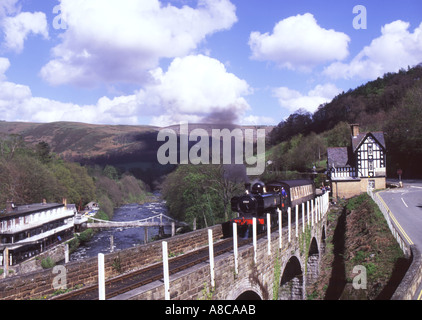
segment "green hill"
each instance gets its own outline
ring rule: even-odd
[[[322,172],[325,166],[326,147],[346,146],[350,141],[350,131],[348,124],[359,123],[362,131],[384,131],[387,145],[387,173],[389,177],[396,177],[396,170],[400,167],[403,171],[403,178],[422,178],[422,131],[422,65],[395,73],[391,73],[335,97],[332,102],[320,106],[316,112],[312,114],[303,110],[298,110],[274,128],[266,127],[269,137],[268,160],[272,160],[271,170],[283,172],[310,172],[314,166]],[[150,126],[98,125],[69,122],[43,123],[0,122],[0,135],[19,134],[28,143],[35,145],[43,141],[47,142],[53,151],[65,159],[86,164],[112,165],[131,172],[138,178],[151,185],[156,178],[172,169],[157,164],[157,151],[162,143],[157,142],[157,133],[160,128]],[[195,125],[190,125],[189,130],[195,129]]]
[[[397,73],[389,73],[378,79],[367,83],[355,89],[339,95],[331,102],[320,106],[314,115],[301,109],[294,113],[287,119],[281,122],[271,133],[272,156],[274,161],[280,170],[304,170],[310,167],[325,157],[324,152],[327,147],[346,146],[349,141],[350,132],[347,124],[356,123],[360,124],[362,131],[384,131],[387,145],[387,173],[389,177],[397,177],[396,172],[398,168],[403,169],[403,178],[422,178],[422,168],[420,164],[422,160],[422,64],[406,70],[402,70]],[[318,157],[314,156],[318,152]]]
[[[58,154],[63,159],[90,165],[99,165],[103,167],[110,165],[118,168],[122,172],[128,171],[141,180],[153,187],[156,180],[174,169],[174,165],[163,166],[157,162],[157,151],[163,143],[157,141],[158,131],[163,128],[148,126],[106,125],[98,125],[70,122],[38,123],[4,122],[0,123],[0,136],[15,134],[21,136],[26,143],[35,146],[41,142],[46,142],[54,153]],[[227,129],[231,130],[239,126],[220,124],[189,124],[189,131],[199,128],[204,129],[211,135],[211,129]],[[179,125],[168,127],[178,133]],[[267,133],[271,131],[273,127],[265,126]],[[242,126],[241,129],[256,128],[251,126]],[[196,142],[189,142],[191,147]]]

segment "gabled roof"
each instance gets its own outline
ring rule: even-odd
[[[349,151],[350,149],[346,147],[340,147],[336,148],[327,148],[328,168],[337,167],[335,168],[344,167],[350,167],[353,165],[350,162],[353,157],[349,157]]]
[[[365,133],[361,133],[356,137],[352,137],[352,144],[353,152],[355,152],[369,135],[373,137],[376,142],[385,150],[386,148],[384,136],[384,132],[369,132]]]

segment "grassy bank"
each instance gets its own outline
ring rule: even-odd
[[[401,249],[392,235],[384,218],[377,206],[367,194],[362,195],[340,203],[332,209],[329,215],[329,221],[327,231],[327,246],[326,253],[321,259],[321,270],[319,279],[314,286],[308,288],[308,297],[315,299],[366,300],[389,299],[394,291],[398,281],[405,270],[407,264]],[[361,287],[360,289],[354,289],[353,280]],[[365,276],[366,271],[366,289],[362,281]]]

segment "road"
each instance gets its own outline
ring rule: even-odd
[[[391,189],[386,191],[380,192],[380,195],[396,219],[396,224],[401,231],[407,243],[416,245],[418,249],[422,252],[422,180],[405,180],[403,183],[403,188]],[[422,300],[422,284],[418,289],[414,299],[418,300]]]

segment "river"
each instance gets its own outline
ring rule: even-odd
[[[70,261],[80,261],[84,259],[96,256],[100,253],[106,254],[111,252],[110,240],[113,235],[114,251],[130,248],[144,243],[144,228],[110,228],[108,229],[103,229],[97,232],[90,241],[81,246],[74,252],[70,256]],[[167,209],[164,201],[157,196],[158,201],[146,203],[141,205],[137,204],[131,204],[125,205],[119,208],[115,209],[112,221],[134,221],[139,220],[160,214],[167,214]],[[153,237],[158,235],[158,227],[153,227],[148,229],[149,242]],[[167,234],[171,234],[171,227],[165,227],[164,231]]]

